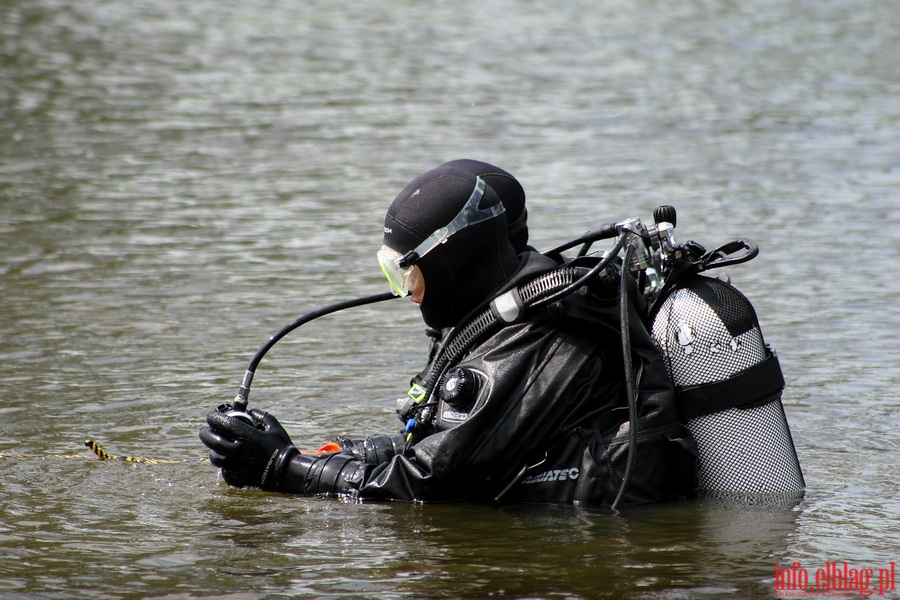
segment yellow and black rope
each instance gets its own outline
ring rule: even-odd
[[[177,464],[185,461],[175,460],[159,459],[140,456],[120,456],[112,455],[107,452],[97,443],[91,439],[84,439],[84,445],[90,449],[100,461],[119,461],[132,463],[153,464]],[[44,458],[81,459],[90,458],[81,454],[40,454],[42,455],[2,451],[0,451],[0,458],[12,458],[27,459]],[[209,460],[204,457],[201,460]]]
[[[157,464],[176,464],[184,461],[173,460],[157,459],[139,456],[119,456],[111,455],[105,451],[102,447],[91,439],[86,439],[83,444],[91,449],[101,461],[114,460],[134,463]]]

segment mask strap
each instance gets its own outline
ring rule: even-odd
[[[483,209],[476,208],[483,197],[486,185],[483,179],[477,176],[475,186],[471,195],[459,213],[445,226],[435,231],[414,249],[404,255],[398,262],[399,267],[405,269],[411,266],[440,244],[444,243],[454,234],[463,229],[490,219],[504,212],[504,207],[502,203]]]

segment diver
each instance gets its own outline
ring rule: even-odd
[[[252,424],[219,409],[211,412],[199,437],[210,450],[210,460],[230,485],[300,495],[338,495],[360,500],[552,502],[603,505],[638,504],[694,495],[697,482],[696,453],[690,436],[678,419],[672,385],[646,331],[636,317],[630,326],[644,335],[635,336],[640,388],[635,397],[637,420],[629,420],[629,400],[622,374],[623,355],[616,318],[583,320],[578,305],[589,296],[591,304],[615,304],[615,293],[596,288],[533,311],[517,300],[557,277],[562,261],[526,248],[518,253],[511,242],[506,210],[494,188],[471,170],[444,164],[412,180],[396,197],[386,213],[379,263],[395,295],[412,297],[429,329],[450,333],[441,343],[423,377],[409,390],[410,403],[400,411],[407,425],[401,434],[375,435],[363,440],[339,439],[319,453],[300,453],[275,417],[254,408]]]

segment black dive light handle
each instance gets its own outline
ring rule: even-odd
[[[298,318],[275,333],[266,343],[261,346],[251,360],[244,376],[238,392],[234,399],[232,404],[224,404],[218,407],[219,411],[224,413],[228,416],[243,420],[256,427],[260,426],[247,411],[250,387],[258,365],[267,352],[279,341],[289,333],[309,322],[320,317],[346,309],[397,298],[391,291],[341,302],[312,311]]]

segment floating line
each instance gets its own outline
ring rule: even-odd
[[[186,461],[181,460],[173,460],[161,459],[139,456],[120,456],[112,455],[107,452],[97,443],[91,439],[84,439],[84,445],[90,449],[100,461],[115,461],[146,464],[178,464]],[[87,459],[91,457],[80,454],[34,454],[0,451],[0,458],[37,459],[51,458],[70,459]],[[208,457],[199,457],[197,460],[208,461]]]
[[[156,464],[177,464],[185,461],[174,460],[157,459],[139,456],[119,456],[111,455],[105,451],[102,447],[91,439],[86,439],[83,444],[91,449],[101,461],[113,460],[133,463]]]

